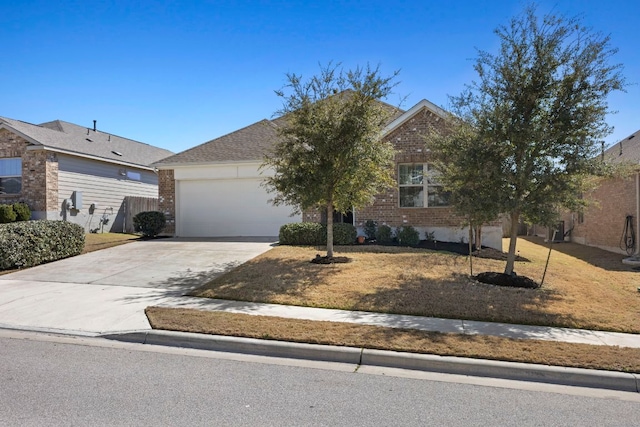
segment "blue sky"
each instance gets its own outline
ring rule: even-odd
[[[520,1],[486,0],[448,2],[387,0],[302,2],[236,1],[0,1],[0,38],[2,45],[0,116],[36,123],[59,119],[90,127],[95,118],[101,130],[178,152],[271,116],[282,106],[274,91],[284,85],[286,72],[308,76],[318,73],[318,65],[340,61],[345,68],[378,63],[384,75],[400,69],[398,92],[388,100],[393,103],[406,96],[405,109],[425,98],[446,109],[449,95],[456,95],[474,78],[473,63],[477,48],[494,53],[499,45],[493,30],[520,12],[526,3]],[[624,73],[632,87],[609,98],[611,108],[619,113],[608,117],[616,131],[605,140],[609,145],[640,129],[640,33],[637,29],[640,3],[634,0],[539,0],[539,12],[554,11],[571,15],[582,14],[585,23],[604,34],[611,34],[612,45],[620,49],[614,60],[624,65]]]

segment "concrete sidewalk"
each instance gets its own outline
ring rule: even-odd
[[[474,335],[486,335],[518,339],[530,339],[600,345],[640,348],[640,335],[610,332],[575,329],[486,322],[452,319],[432,318],[427,317],[329,309],[246,302],[187,297],[161,301],[157,306],[226,312],[320,321],[342,322],[396,328],[414,329],[425,331]]]

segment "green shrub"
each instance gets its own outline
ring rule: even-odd
[[[364,224],[364,230],[365,236],[369,239],[375,239],[376,235],[376,230],[377,226],[375,221],[371,220],[367,220]]]
[[[354,244],[357,236],[357,231],[356,227],[351,224],[343,223],[337,223],[333,225],[333,236],[335,245],[349,245]],[[325,234],[325,244],[326,242],[326,232]]]
[[[13,209],[16,214],[16,221],[27,221],[31,219],[31,211],[29,207],[26,203],[19,202],[13,204]]]
[[[14,210],[12,205],[8,205],[4,204],[0,206],[0,223],[4,224],[9,223],[16,221],[17,216]]]
[[[139,232],[145,237],[153,237],[158,235],[164,228],[166,224],[166,218],[163,212],[155,211],[148,211],[146,212],[141,212],[135,215],[133,219],[134,228],[135,232]]]
[[[392,243],[393,239],[393,233],[392,228],[386,225],[380,225],[377,230],[376,233],[376,239],[378,243],[383,244],[388,244]]]
[[[306,222],[292,223],[283,225],[280,229],[279,236],[279,243],[283,245],[326,245],[326,225],[318,223]],[[334,245],[349,245],[354,243],[357,236],[357,229],[351,224],[338,223],[333,225]]]
[[[404,226],[399,228],[397,232],[398,244],[405,246],[415,246],[419,244],[420,240],[419,233],[416,229],[411,226]]]
[[[283,245],[321,245],[324,241],[326,244],[326,229],[322,224],[309,222],[302,222],[298,223],[291,223],[281,226],[279,233],[279,243]]]
[[[84,246],[84,229],[79,225],[62,221],[38,220],[40,221],[26,221],[0,225],[0,269],[19,268],[25,268],[80,254]]]

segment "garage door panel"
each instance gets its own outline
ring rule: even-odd
[[[291,217],[292,208],[284,206],[273,206],[268,201],[270,196],[260,185],[260,179],[230,179],[228,180],[206,180],[178,181],[176,187],[178,195],[177,205],[177,234],[184,237],[239,236],[277,236],[281,225],[290,222],[297,222],[301,220],[299,215]]]

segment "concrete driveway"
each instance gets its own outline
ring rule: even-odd
[[[175,301],[188,291],[205,283],[223,273],[270,249],[276,239],[186,239],[173,238],[135,242],[54,262],[13,273],[0,276],[0,327],[20,329],[62,331],[93,335],[151,328],[143,312],[147,306]]]

